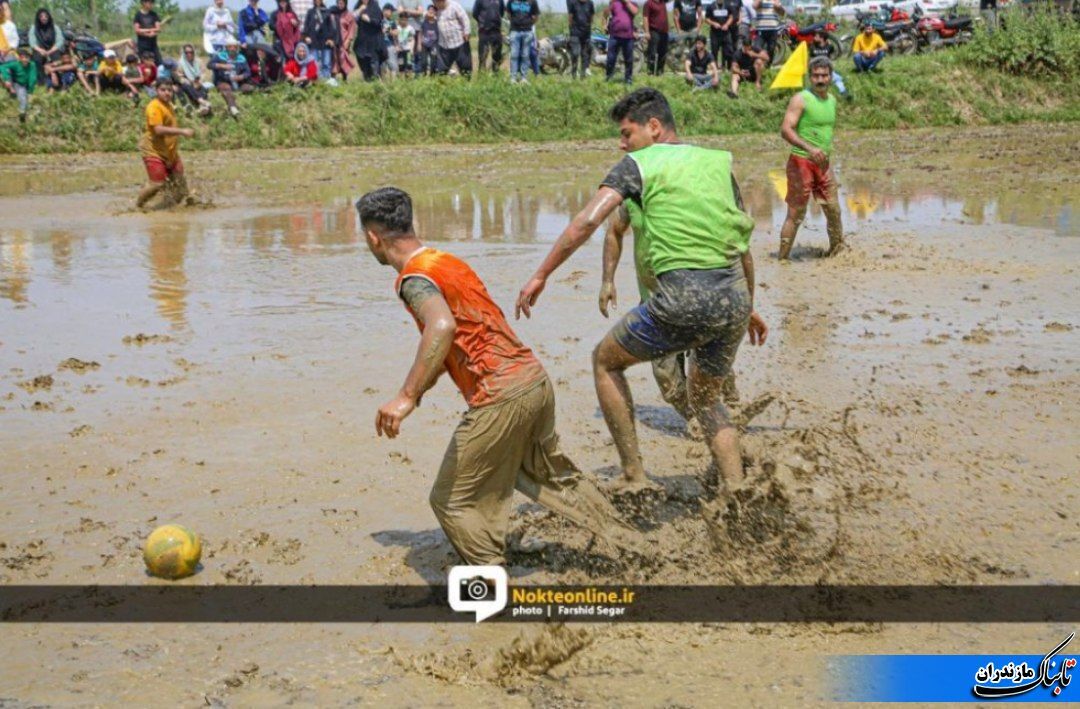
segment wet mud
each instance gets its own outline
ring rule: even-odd
[[[0,180],[0,204],[12,227],[0,234],[0,488],[0,583],[158,583],[143,572],[140,543],[158,523],[181,522],[203,535],[203,570],[183,584],[440,584],[456,558],[427,506],[428,491],[463,404],[446,381],[429,393],[393,442],[373,436],[373,411],[396,391],[415,346],[415,328],[389,289],[394,274],[371,260],[351,218],[351,198],[374,183],[397,182],[414,191],[421,234],[470,261],[503,309],[616,155],[612,146],[589,145],[425,149],[440,179],[415,176],[392,151],[325,156],[327,178],[299,191],[289,184],[304,153],[244,157],[201,155],[187,166],[199,193],[214,195],[216,208],[135,213],[126,207],[140,179],[134,164],[132,188],[82,195],[94,171],[35,158],[18,191]],[[1080,380],[1077,339],[1076,148],[1066,133],[1048,126],[1035,146],[1023,128],[944,133],[894,146],[877,135],[845,135],[840,168],[849,250],[821,259],[826,236],[820,213],[812,209],[788,265],[774,261],[783,202],[768,170],[783,166],[783,152],[759,137],[732,145],[743,192],[756,219],[757,305],[772,331],[764,349],[742,345],[736,367],[746,486],[722,491],[701,436],[661,400],[647,368],[630,369],[643,459],[654,488],[611,496],[619,512],[643,535],[639,549],[618,554],[585,531],[520,498],[513,514],[507,569],[516,583],[701,584],[1076,583],[1080,514],[1076,490]],[[699,624],[409,626],[1,626],[9,658],[0,674],[0,704],[121,704],[145,701],[148,676],[183,676],[159,695],[169,703],[206,705],[387,703],[429,704],[714,706],[719,696],[740,704],[793,705],[826,700],[820,656],[829,653],[1040,651],[1060,630],[1041,625]],[[513,323],[555,382],[561,445],[581,468],[605,485],[618,476],[616,454],[595,401],[588,353],[611,325],[596,312],[600,248],[590,243],[549,283],[532,320]],[[47,190],[68,190],[73,217],[43,212]],[[629,256],[616,279],[625,302],[635,291]],[[96,170],[124,165],[117,156],[88,156]],[[567,150],[581,169],[567,177]],[[26,166],[4,159],[0,174]]]

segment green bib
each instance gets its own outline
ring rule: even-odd
[[[823,100],[808,89],[801,92],[804,99],[804,109],[796,128],[796,133],[807,143],[821,150],[827,155],[831,154],[833,134],[836,120],[836,98],[830,94]],[[804,157],[808,157],[808,153],[800,148],[792,147],[792,153]]]
[[[655,276],[652,272],[648,260],[648,254],[649,242],[644,223],[644,216],[640,207],[633,200],[629,200],[624,203],[628,213],[634,241],[634,261],[637,281],[641,300],[646,300],[655,289],[656,283]]]
[[[732,184],[732,153],[683,144],[659,143],[629,154],[638,166],[642,179],[641,217],[647,238],[646,259],[648,270],[656,276],[675,269],[705,270],[729,267],[747,250],[754,221],[737,207]],[[635,227],[635,240],[639,231]]]

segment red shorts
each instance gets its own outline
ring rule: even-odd
[[[182,162],[179,157],[171,166],[159,157],[148,157],[144,156],[143,159],[147,173],[151,182],[165,182],[169,178],[175,176],[182,175],[184,171]]]
[[[830,166],[823,169],[806,157],[790,154],[786,167],[787,187],[786,203],[793,209],[800,209],[805,208],[812,193],[821,202],[828,202],[833,192],[834,184],[834,177]]]

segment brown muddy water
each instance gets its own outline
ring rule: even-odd
[[[375,263],[356,232],[351,201],[374,185],[397,184],[413,193],[422,237],[470,260],[504,310],[573,213],[619,156],[613,142],[512,147],[185,154],[189,177],[209,206],[142,215],[129,209],[142,174],[135,155],[0,159],[0,583],[146,584],[139,542],[157,523],[179,521],[204,535],[204,569],[185,584],[442,582],[454,556],[427,506],[428,488],[463,404],[446,381],[428,395],[394,442],[374,437],[374,411],[399,385],[416,344],[415,327],[392,293],[393,272]],[[708,512],[675,514],[708,457],[659,396],[646,371],[631,371],[646,467],[667,493],[652,502],[649,561],[631,570],[589,548],[581,533],[526,506],[517,512],[509,572],[528,582],[771,583],[1078,583],[1078,345],[1080,148],[1070,125],[840,135],[837,160],[850,251],[829,261],[817,257],[826,240],[821,214],[813,212],[797,243],[795,262],[780,267],[773,258],[783,213],[783,147],[768,135],[708,142],[731,149],[755,233],[759,309],[773,330],[765,348],[741,350],[737,368],[743,401],[773,393],[777,400],[751,422],[743,441],[754,470],[789,476],[784,512],[802,525],[717,547]],[[573,626],[573,633],[534,626],[238,625],[3,625],[0,704],[462,704],[479,700],[518,705],[805,705],[826,701],[824,667],[829,653],[1044,651],[1071,629],[1057,625],[641,624]],[[516,324],[555,380],[563,445],[585,471],[605,479],[615,474],[616,455],[595,405],[588,355],[610,324],[598,314],[599,246],[594,238],[551,281],[532,320]],[[617,276],[623,310],[635,293],[628,255]]]

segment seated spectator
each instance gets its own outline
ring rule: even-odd
[[[94,96],[100,95],[100,83],[99,79],[100,63],[96,55],[91,54],[76,61],[76,74],[77,78],[80,83],[88,93]]]
[[[812,42],[809,45],[809,59],[812,60],[820,56],[831,59],[831,51],[824,29],[814,33]],[[832,82],[836,87],[840,95],[848,100],[852,100],[852,95],[848,91],[841,75],[833,68],[832,75]]]
[[[125,59],[125,67],[122,76],[124,83],[130,90],[129,96],[137,106],[140,93],[145,90],[149,96],[153,90],[152,86],[147,86],[137,57],[133,54],[129,54]]]
[[[65,46],[54,61],[46,64],[45,69],[49,94],[64,89],[76,82],[77,76],[76,72],[77,66],[76,62],[68,47]]]
[[[693,48],[684,63],[686,79],[694,90],[713,89],[717,88],[719,84],[719,73],[715,59],[711,52],[707,48],[707,41],[705,37],[699,35],[695,39]]]
[[[0,63],[10,61],[18,61],[18,49],[20,42],[19,32],[13,19],[10,2],[1,2],[0,7]]]
[[[19,121],[25,123],[28,109],[29,96],[37,85],[37,66],[31,59],[31,51],[27,48],[20,48],[17,52],[17,59],[0,64],[0,79],[11,96],[17,99],[19,108]]]
[[[154,88],[157,77],[157,65],[155,62],[155,55],[148,51],[141,54],[141,60],[138,65],[143,79],[143,86],[148,96],[153,97],[157,94]]]
[[[35,20],[28,32],[28,40],[32,59],[37,66],[37,74],[40,80],[46,79],[45,65],[54,62],[58,59],[65,43],[64,33],[55,24],[51,15],[47,9],[42,8],[36,13]]]
[[[305,43],[301,42],[296,45],[295,57],[286,63],[284,71],[286,81],[295,86],[306,87],[318,80],[318,66]]]
[[[752,81],[759,91],[762,87],[761,81],[766,66],[769,61],[769,54],[763,49],[754,48],[748,36],[741,38],[742,46],[736,55],[732,63],[732,77],[728,95],[732,98],[738,98],[738,88],[743,81]]]
[[[276,54],[267,52],[262,46],[256,46],[253,51],[249,48],[247,52],[249,56],[249,67],[251,71],[251,82],[256,88],[265,89],[282,80],[282,66]]]
[[[247,94],[252,92],[255,88],[251,81],[250,65],[239,50],[239,43],[235,38],[230,37],[225,40],[225,49],[212,57],[207,65],[213,73],[213,81],[227,104],[230,113],[235,119],[239,114],[235,96],[236,92]]]
[[[414,71],[414,76],[431,75],[438,73],[439,58],[438,51],[439,32],[435,5],[428,5],[415,40]]]
[[[98,86],[106,90],[127,93],[131,98],[133,91],[124,81],[124,67],[118,58],[114,50],[108,49],[103,52],[103,59],[99,62],[98,75]]]
[[[173,75],[181,93],[198,108],[199,116],[209,116],[211,112],[211,106],[206,89],[202,80],[202,67],[196,55],[194,45],[186,44],[182,47],[180,59],[177,63],[177,68]]]
[[[876,32],[871,24],[865,23],[861,32],[855,39],[852,45],[852,53],[856,72],[880,72],[878,65],[884,56],[887,45],[881,36]]]

